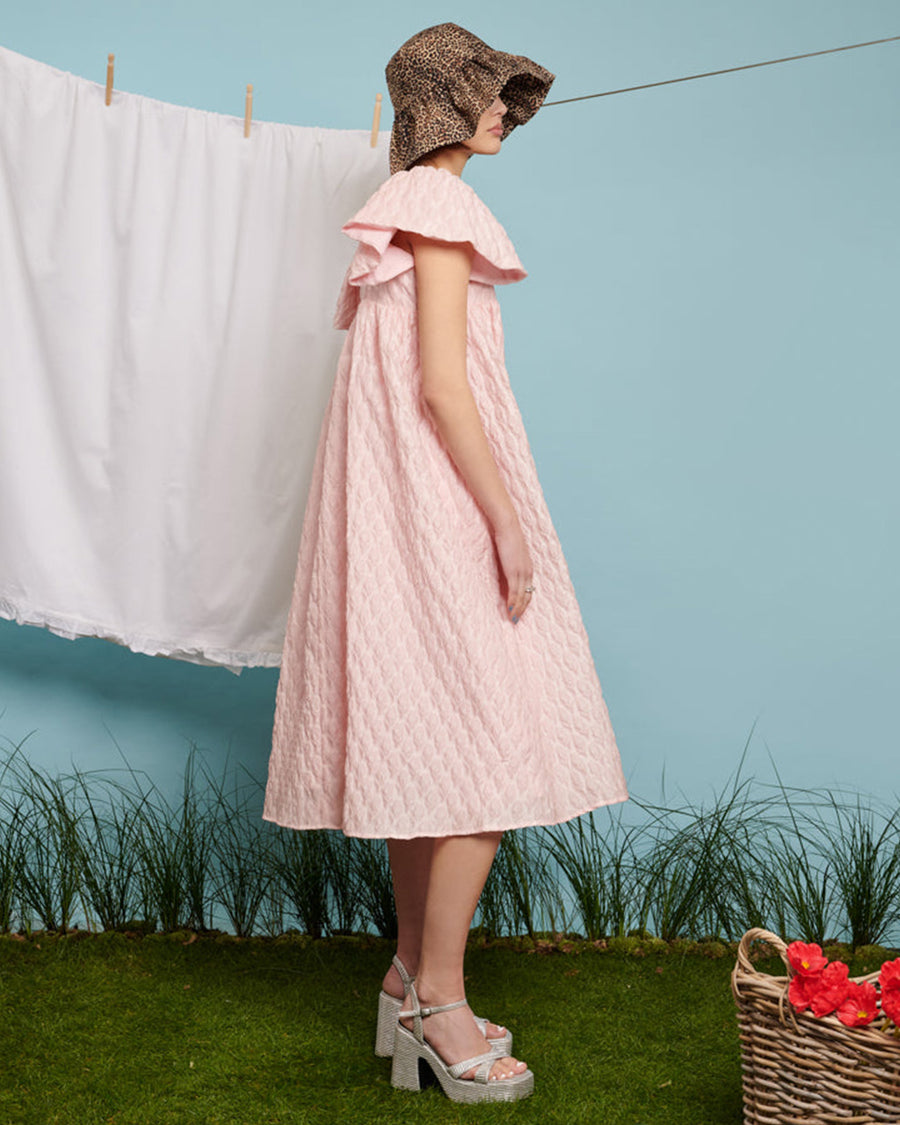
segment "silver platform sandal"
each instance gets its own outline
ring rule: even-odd
[[[498,1057],[493,1050],[451,1065],[446,1064],[424,1038],[422,1019],[430,1015],[451,1010],[467,1005],[465,999],[442,1005],[421,1007],[412,981],[406,999],[412,1003],[412,1010],[401,1010],[399,1018],[414,1018],[414,1027],[411,1032],[398,1021],[395,1028],[395,1038],[391,1081],[394,1088],[415,1091],[421,1091],[420,1067],[423,1061],[428,1064],[444,1092],[451,1100],[462,1103],[470,1103],[519,1100],[530,1095],[534,1087],[534,1076],[530,1069],[508,1078],[491,1080],[489,1074]],[[462,1075],[476,1067],[473,1079],[462,1079]]]
[[[381,990],[379,996],[375,1048],[375,1055],[379,1057],[392,1057],[394,1052],[394,1032],[403,1001]],[[512,1054],[512,1033],[505,1029],[505,1035],[489,1040],[485,1033],[487,1022],[486,1018],[475,1016],[475,1022],[487,1040],[495,1057],[506,1057]],[[413,980],[400,959],[395,955],[391,961],[400,976],[404,989],[404,994],[408,993]]]

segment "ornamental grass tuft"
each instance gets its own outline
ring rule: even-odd
[[[629,939],[712,943],[737,940],[751,925],[768,928],[790,939],[855,949],[897,940],[900,921],[900,810],[871,797],[767,785],[741,776],[743,757],[731,781],[706,804],[630,801],[559,825],[505,833],[475,916],[476,931],[484,942],[525,935],[532,943],[560,934],[596,941]],[[51,775],[28,762],[23,745],[10,747],[0,767],[0,932],[69,931],[74,925],[94,931],[155,932],[226,930],[240,939],[297,932],[313,939],[363,933],[393,938],[397,925],[385,841],[348,838],[334,831],[293,832],[261,819],[264,784],[247,774],[212,773],[195,746],[187,753],[180,799],[170,802],[150,779],[127,766],[125,779],[102,772]]]

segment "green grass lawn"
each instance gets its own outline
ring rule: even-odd
[[[734,957],[717,959],[676,953],[629,956],[580,945],[581,952],[530,952],[510,947],[472,948],[468,957],[468,991],[476,1010],[512,1028],[517,1052],[536,1073],[535,1095],[515,1105],[456,1107],[436,1088],[415,1094],[391,1090],[389,1062],[372,1054],[378,988],[391,950],[381,939],[333,939],[324,943],[289,937],[240,941],[158,934],[141,940],[110,932],[100,936],[0,938],[0,1122],[33,1125],[330,1125],[335,1122],[398,1124],[465,1121],[617,1125],[737,1125],[741,1120],[741,1089],[736,1021],[728,980]]]

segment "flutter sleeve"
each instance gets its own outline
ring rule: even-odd
[[[527,275],[505,230],[470,185],[452,173],[425,164],[393,175],[379,187],[362,208],[342,227],[342,231],[360,243],[343,281],[334,320],[335,328],[350,328],[358,303],[360,286],[384,283],[414,267],[413,255],[390,241],[399,229],[442,241],[471,243],[475,252],[472,263],[471,280],[485,284],[506,284],[521,280]]]

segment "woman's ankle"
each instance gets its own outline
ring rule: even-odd
[[[406,971],[411,978],[415,977],[419,966],[420,952],[418,948],[398,946],[395,954],[397,958],[403,965]]]
[[[422,1005],[451,1003],[465,998],[465,985],[462,973],[436,977],[427,975],[427,969],[425,974],[420,974],[416,979],[416,992]]]
[[[403,977],[392,962],[383,979],[382,987],[388,994],[397,997],[405,996],[406,988]],[[396,956],[403,965],[409,979],[414,978],[418,962],[418,951],[398,951]]]

